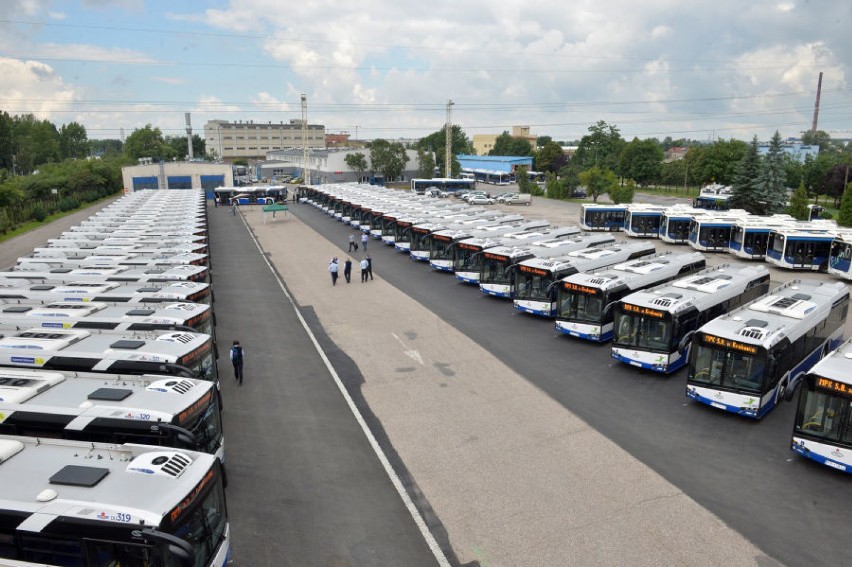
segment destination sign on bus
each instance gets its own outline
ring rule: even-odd
[[[528,273],[541,276],[548,276],[549,272],[542,269],[524,265],[519,265],[519,271],[524,273]]]
[[[703,334],[703,342],[710,345],[718,346],[753,355],[758,353],[758,348],[755,346],[728,339],[707,334]]]
[[[596,295],[600,293],[600,289],[596,288],[585,286],[570,282],[563,282],[563,288],[564,290],[576,292],[589,295]]]
[[[505,261],[509,258],[507,256],[490,253],[485,253],[484,256],[487,259],[499,261]]]
[[[215,469],[210,469],[201,480],[187,496],[184,500],[174,507],[169,513],[169,518],[172,524],[176,523],[184,513],[188,511],[205,489],[215,477]]]
[[[417,233],[426,234],[430,232],[430,229],[425,228],[421,227],[414,227],[412,230]]]
[[[625,303],[621,305],[624,312],[634,314],[647,316],[655,318],[661,319],[665,318],[665,313],[661,311],[645,307]]]
[[[178,425],[182,425],[186,423],[197,416],[200,412],[208,407],[213,396],[212,390],[209,390],[207,393],[185,410],[178,415]]]
[[[481,247],[474,245],[472,245],[461,243],[457,246],[461,249],[475,251],[477,252],[481,250]]]
[[[436,240],[441,241],[448,242],[452,240],[452,238],[448,236],[435,234],[433,237]]]
[[[818,377],[816,381],[816,387],[830,391],[837,394],[852,398],[852,385],[827,378],[822,377]]]

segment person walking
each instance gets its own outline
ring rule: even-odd
[[[366,258],[362,258],[360,262],[361,278],[361,282],[363,283],[367,281],[368,269],[368,262]]]
[[[236,198],[235,198],[233,199],[232,200],[232,215],[236,215],[238,204],[238,202]]]
[[[364,252],[368,251],[367,250],[367,246],[369,238],[367,233],[362,233],[361,238],[361,242]]]
[[[330,272],[333,286],[336,286],[336,282],[338,278],[338,273],[339,267],[338,262],[338,258],[334,257],[331,261],[328,267],[328,271]]]
[[[353,250],[357,251],[357,245],[355,241],[355,236],[354,232],[350,233],[348,237],[349,241],[349,247],[348,252],[352,252]]]
[[[372,261],[371,257],[368,255],[366,256],[367,266],[367,271],[370,280],[373,280]]]
[[[352,266],[352,260],[348,256],[344,263],[344,268],[343,273],[347,284],[350,283]]]
[[[235,379],[239,384],[241,386],[243,382],[243,370],[245,351],[238,340],[234,340],[229,354],[234,370]]]

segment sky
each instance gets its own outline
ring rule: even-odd
[[[441,129],[447,118],[448,101],[452,100],[450,119],[469,135],[502,133],[517,125],[529,125],[532,134],[560,141],[579,140],[598,120],[617,127],[625,139],[659,138],[768,140],[776,130],[786,139],[811,128],[819,73],[823,73],[819,126],[834,138],[852,138],[852,31],[852,2],[781,0],[574,0],[567,2],[494,1],[314,0],[287,3],[280,0],[1,0],[0,5],[0,109],[12,115],[30,113],[59,125],[75,121],[85,126],[90,138],[118,138],[150,123],[167,135],[185,134],[184,112],[191,112],[193,131],[203,137],[203,124],[212,119],[286,122],[301,118],[300,96],[306,94],[308,121],[361,140],[419,138]]]

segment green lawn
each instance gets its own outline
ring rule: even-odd
[[[30,221],[0,235],[0,243],[4,242],[19,235],[29,232],[54,221],[84,209],[98,204],[104,201],[115,197],[115,195],[110,195],[92,203],[88,203],[74,210],[64,212],[60,212],[47,216],[43,222],[34,221]]]

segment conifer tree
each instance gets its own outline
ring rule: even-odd
[[[798,220],[809,220],[808,200],[808,196],[803,182],[801,182],[798,188],[794,192],[791,198],[790,205],[786,212]]]
[[[761,173],[757,186],[759,200],[766,205],[764,214],[771,214],[783,212],[787,207],[786,173],[784,165],[784,156],[780,134],[777,130],[770,141],[767,155],[763,158]]]
[[[846,185],[842,198],[839,211],[838,220],[839,225],[847,227],[852,227],[852,181]]]
[[[763,210],[759,204],[760,198],[758,185],[761,169],[761,159],[758,153],[757,140],[755,135],[746,153],[738,164],[732,187],[733,195],[730,200],[730,207],[744,209],[755,214],[762,214]]]

